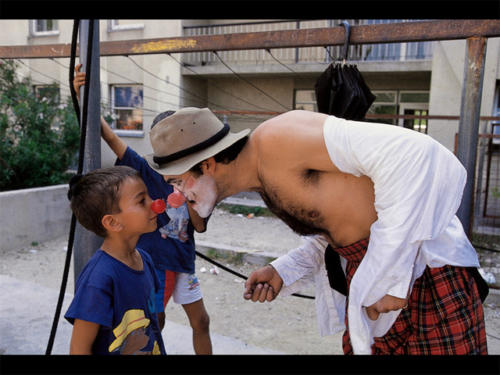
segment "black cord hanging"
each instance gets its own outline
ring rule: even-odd
[[[90,82],[93,39],[94,21],[90,20],[89,24],[86,69],[86,75],[84,93],[84,97],[83,114],[81,123],[78,171],[77,173],[81,174],[83,170],[84,153],[87,125],[87,117],[89,98],[88,98]],[[76,219],[73,213],[71,220],[70,232],[65,263],[58,301],[46,351],[46,356],[51,354],[55,337],[67,283],[73,247],[76,224]],[[73,104],[79,120],[80,114],[80,110],[75,90],[72,83],[74,74],[74,64],[76,56],[76,42],[80,20],[75,20],[73,30],[71,51],[70,82],[70,89],[73,100]]]
[[[230,269],[206,256],[198,251],[195,251],[197,255],[209,262],[232,274],[246,280],[248,279],[248,277],[235,271]],[[294,296],[310,299],[315,299],[315,297],[296,293],[291,294]]]
[[[69,85],[73,104],[81,130],[80,139],[79,158],[77,174],[81,174],[83,170],[84,155],[86,136],[90,83],[94,24],[93,20],[89,22],[86,69],[86,76],[84,90],[84,94],[83,113],[81,114],[76,92],[73,86],[74,70],[76,55],[77,38],[80,20],[75,19],[73,26],[69,75]],[[76,218],[73,213],[71,220],[67,251],[62,280],[55,314],[45,354],[50,355],[52,351],[65,293],[68,277],[74,241],[76,224]],[[244,279],[247,279],[247,277],[232,270],[196,251],[196,254],[211,263],[218,266],[223,269]],[[291,295],[305,298],[314,299],[314,297],[295,293]]]

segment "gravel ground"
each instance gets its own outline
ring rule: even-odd
[[[319,336],[313,300],[296,297],[279,298],[271,303],[254,303],[243,300],[244,280],[221,269],[218,274],[210,273],[213,265],[202,259],[198,258],[196,262],[196,271],[200,280],[205,304],[211,319],[211,332],[239,339],[251,345],[291,354],[341,354],[341,334],[325,337]],[[264,249],[266,253],[276,252],[279,247],[282,252],[295,246],[298,240],[278,219],[266,217],[256,217],[252,219],[227,213],[217,209],[211,219],[207,233],[196,240],[214,242],[216,238],[225,245],[256,249]],[[1,255],[0,274],[36,283],[59,291],[66,253],[67,238],[63,237],[39,245],[4,251]],[[484,305],[485,311],[488,346],[490,354],[500,354],[500,292],[492,289]],[[481,263],[485,271],[492,272],[500,282],[500,252],[479,251]],[[259,265],[241,261],[241,257],[218,258],[218,261],[240,273],[247,275]],[[181,306],[170,302],[166,310],[167,320],[179,324],[188,325],[188,320]],[[74,285],[72,268],[68,282],[67,292],[71,293]],[[313,295],[313,290],[303,290],[303,294]],[[166,327],[168,341],[168,321]]]

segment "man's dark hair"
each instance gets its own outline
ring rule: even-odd
[[[234,160],[235,160],[247,142],[249,137],[245,135],[245,137],[239,140],[230,146],[216,154],[214,158],[216,162],[224,164],[228,164]],[[191,168],[190,171],[194,173],[195,175],[200,176],[202,173],[201,164],[204,162],[202,161]]]
[[[97,169],[84,175],[78,175],[73,177],[70,182],[68,196],[71,202],[70,207],[79,223],[87,229],[102,237],[106,237],[107,233],[101,222],[103,217],[108,214],[120,213],[119,201],[121,196],[120,189],[124,181],[129,178],[141,179],[139,172],[132,168],[127,166],[113,166],[115,167]]]

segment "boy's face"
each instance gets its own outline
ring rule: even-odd
[[[120,191],[121,195],[119,205],[121,212],[115,215],[127,233],[134,234],[140,234],[154,231],[157,227],[157,214],[151,208],[152,200],[149,195],[146,187],[142,179],[136,178],[127,178],[122,184]]]

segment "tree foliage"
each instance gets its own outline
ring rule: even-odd
[[[13,61],[1,60],[0,65],[0,191],[43,186],[65,183],[69,180],[68,168],[74,161],[79,145],[79,126],[69,97],[60,102],[58,86],[54,83],[44,90],[43,96],[35,94],[30,77],[21,78],[16,74],[17,64]]]

